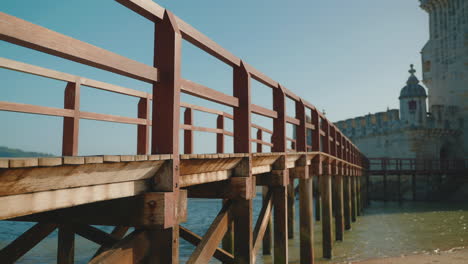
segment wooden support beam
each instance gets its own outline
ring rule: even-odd
[[[272,192],[268,191],[265,196],[263,202],[262,207],[255,226],[254,231],[253,237],[254,241],[253,248],[253,255],[256,256],[259,248],[262,241],[264,241],[264,236],[266,233],[267,229],[270,224],[272,208],[273,208],[273,203]]]
[[[351,181],[351,218],[352,222],[356,222],[357,218],[357,197],[356,178],[358,178],[354,175],[352,175],[350,179]]]
[[[120,240],[125,236],[129,229],[129,227],[121,226],[116,226],[110,234],[113,237],[118,240]],[[96,252],[93,257],[93,258],[99,255],[103,252],[112,248],[106,245],[102,245]]]
[[[332,199],[331,180],[331,176],[327,173],[323,173],[325,174],[320,176],[320,186],[322,202],[322,243],[323,257],[330,259],[332,258],[333,239],[332,214]]]
[[[335,239],[338,241],[343,241],[344,235],[344,208],[343,185],[343,177],[345,176],[339,175],[335,175],[334,177],[333,175],[334,185],[334,193],[335,193],[333,202],[335,210]]]
[[[0,219],[7,219],[37,213],[89,203],[126,197],[135,196],[147,190],[147,184],[144,179],[139,181],[125,182],[82,187],[49,191],[22,194],[18,195],[4,196],[0,197]],[[40,203],[33,203],[34,200],[43,202]],[[14,208],[10,204],[15,204]],[[83,193],[87,193],[84,197]]]
[[[73,228],[74,232],[79,235],[97,244],[107,246],[105,247],[110,247],[114,244],[118,242],[118,240],[107,233],[101,230],[89,225],[74,225]]]
[[[57,260],[57,264],[73,264],[74,262],[75,237],[75,233],[74,232],[73,227],[74,226],[70,225],[63,224],[59,226],[58,239]]]
[[[233,258],[234,250],[234,224],[232,211],[230,210],[228,213],[228,218],[229,218],[227,231],[226,232],[223,238],[222,242],[222,246],[223,250],[231,256],[232,256],[232,262],[229,261],[231,260],[222,260],[223,264],[234,263],[234,256]],[[223,199],[223,206],[228,203],[231,201],[228,199]],[[217,250],[213,256],[217,257]]]
[[[38,223],[29,229],[8,245],[0,250],[0,259],[4,263],[14,263],[46,237],[53,231],[54,231],[57,226],[56,224],[44,223]]]
[[[270,216],[268,217],[268,221],[263,238],[262,251],[263,255],[271,255],[271,250],[273,241],[272,239],[273,229],[272,231],[273,225],[273,221],[270,213]],[[267,194],[269,191],[269,187],[267,186],[263,186],[262,189],[262,195],[263,203],[265,203],[268,199]]]
[[[109,249],[102,252],[98,255],[92,258],[88,264],[106,264],[110,263],[115,264],[142,263],[147,254],[149,247],[150,242],[148,234],[142,229],[137,229],[118,242]]]
[[[322,176],[317,175],[316,180],[318,188],[316,188],[315,197],[315,220],[317,221],[321,221],[321,206],[322,202],[320,190],[320,177]]]
[[[274,187],[270,187],[273,193],[274,209],[274,254],[273,259],[275,264],[284,264],[288,263],[288,235],[287,200],[287,186],[276,186]]]
[[[416,191],[417,190],[416,187],[416,175],[414,174],[411,175],[412,183],[412,197],[413,201],[416,201],[417,196]]]
[[[313,178],[307,178],[305,179],[300,179],[299,186],[299,192],[300,206],[299,205],[300,214],[300,262],[304,264],[314,264],[314,251],[313,247],[314,241],[314,230],[313,207]]]
[[[187,262],[189,264],[201,264],[208,263],[217,249],[219,244],[228,228],[228,221],[229,223],[228,213],[231,207],[231,202],[226,202],[223,207],[214,220],[210,226],[202,239],[199,243]]]
[[[72,223],[70,224],[116,225],[143,227],[168,227],[174,224],[174,220],[171,213],[174,209],[173,193],[167,192],[150,192],[132,197],[112,200],[78,206],[30,215],[12,219],[18,221],[36,221],[58,223],[63,224]],[[181,190],[179,195],[178,206],[179,209],[178,222],[182,222],[186,220],[187,197],[185,190]]]
[[[188,242],[195,246],[199,245],[203,238],[203,237],[200,236],[194,233],[188,229],[182,226],[179,226],[179,231],[180,237],[181,237]],[[229,264],[234,263],[234,258],[232,254],[227,251],[223,249],[217,248],[214,253],[213,256],[217,259],[225,263]]]
[[[344,177],[344,205],[344,222],[346,231],[351,229],[352,215],[352,205],[351,176],[347,175],[345,176]]]
[[[290,182],[288,186],[287,185],[288,203],[288,239],[293,239],[294,237],[295,223],[295,201],[296,203],[295,193],[294,178],[290,178],[289,182]]]
[[[253,213],[252,200],[236,199],[238,200],[233,200],[232,210],[234,226],[234,255],[236,264],[249,264],[254,263],[253,246],[253,232],[252,228],[253,222]]]

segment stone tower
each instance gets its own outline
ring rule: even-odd
[[[426,121],[427,110],[426,105],[426,99],[427,97],[425,89],[419,84],[419,79],[413,74],[417,71],[413,69],[413,64],[410,64],[411,69],[409,70],[410,76],[406,82],[406,86],[402,88],[400,94],[399,98],[400,102],[400,118],[401,122],[405,125],[413,126],[417,127],[425,125]]]
[[[429,16],[429,40],[422,50],[423,78],[423,82],[428,89],[429,96],[428,100],[430,112],[434,113],[452,111],[459,111],[461,116],[459,121],[463,128],[463,141],[465,156],[468,156],[468,0],[420,0],[421,8],[428,12]]]

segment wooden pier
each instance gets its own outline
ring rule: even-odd
[[[402,158],[368,158],[369,164],[367,174],[367,187],[366,192],[369,196],[369,200],[378,200],[389,201],[393,200],[401,202],[404,200],[404,196],[403,177],[409,178],[407,186],[411,189],[411,201],[417,201],[438,200],[446,198],[458,187],[462,184],[466,183],[466,177],[468,174],[468,160],[458,159],[460,160],[441,160]],[[426,187],[423,195],[418,195],[417,186],[422,185]],[[382,185],[381,191],[374,190],[375,185]],[[392,182],[397,186],[389,187],[389,182]],[[431,190],[430,186],[436,187],[438,190]]]
[[[152,84],[154,89],[149,93],[44,68],[5,58],[0,58],[2,68],[66,82],[63,108],[57,108],[0,101],[0,110],[15,112],[63,117],[62,157],[0,158],[0,220],[37,222],[34,226],[0,251],[0,263],[14,263],[54,230],[58,229],[57,263],[74,263],[75,234],[101,245],[89,263],[179,263],[179,238],[183,239],[196,246],[187,263],[207,263],[213,257],[224,263],[255,263],[256,254],[272,254],[274,263],[288,263],[288,239],[292,238],[295,221],[294,216],[295,186],[297,180],[299,197],[300,263],[314,263],[313,178],[318,184],[316,193],[320,195],[320,219],[323,231],[323,257],[333,257],[333,241],[346,239],[346,232],[360,214],[365,203],[364,183],[367,160],[352,143],[313,105],[227,51],[178,17],[150,0],[117,0],[120,4],[155,23],[154,66],[149,66],[4,13],[0,12],[0,40]],[[82,119],[132,124],[138,132],[135,141],[137,155],[112,155],[78,156],[79,126]],[[181,77],[181,45],[184,39],[233,68],[233,95],[228,95]],[[135,107],[138,117],[134,118],[82,111],[80,107],[80,86],[89,87],[138,98],[139,102]],[[182,225],[187,219],[187,202],[189,198],[219,199],[223,206],[205,234],[196,234]],[[271,88],[273,96],[273,110],[251,103],[251,84],[252,78]],[[193,154],[194,131],[216,133],[216,141],[216,154]],[[180,102],[181,92],[231,107],[232,113]],[[216,128],[197,126],[193,115],[196,110],[217,116]],[[263,187],[263,202],[258,219],[254,223],[252,199],[256,196],[257,185]],[[272,119],[273,127],[268,129],[250,121],[253,114]],[[286,99],[294,100],[295,116],[286,115]],[[225,153],[225,137],[232,137],[234,153]],[[115,226],[110,234],[91,225]],[[287,137],[287,125],[295,126],[295,136]],[[224,125],[226,119],[233,120],[233,131],[228,131]],[[271,142],[263,139],[265,134],[271,134]],[[183,143],[179,141],[179,133],[183,133]],[[272,149],[263,154],[264,146]]]

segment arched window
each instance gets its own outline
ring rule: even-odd
[[[416,101],[412,100],[413,101],[409,101],[408,104],[408,105],[410,112],[412,112],[416,111],[417,105]]]

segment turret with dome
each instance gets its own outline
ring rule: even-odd
[[[411,63],[409,72],[410,76],[407,81],[405,86],[401,89],[399,98],[400,102],[400,120],[405,124],[413,126],[420,126],[425,124],[426,122],[427,109],[426,104],[427,94],[425,88],[419,84],[420,82],[415,75],[416,71]]]

